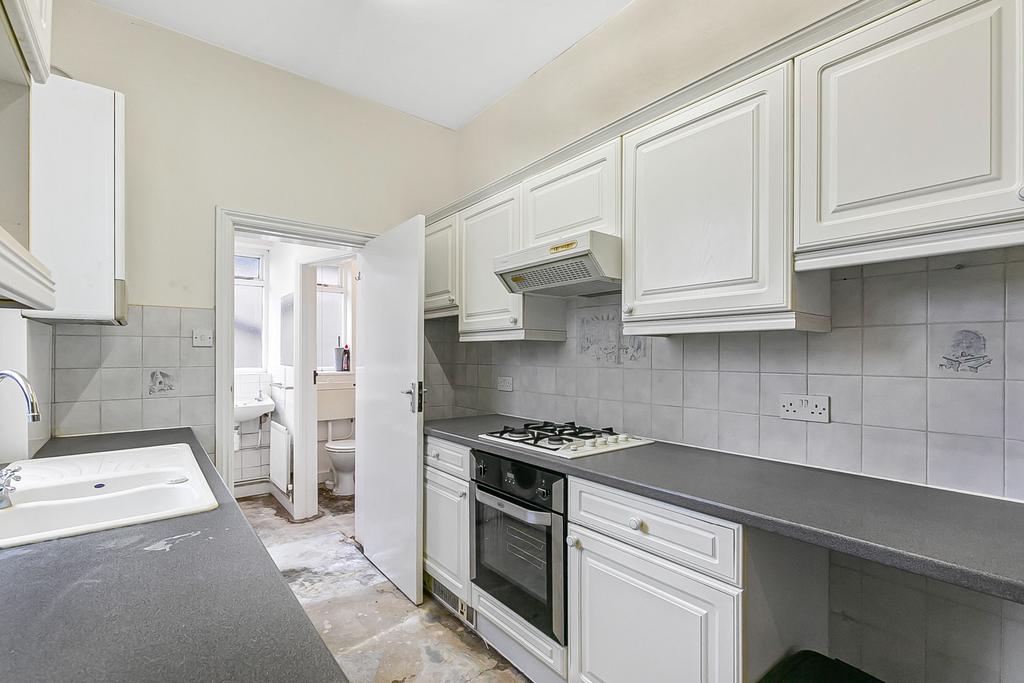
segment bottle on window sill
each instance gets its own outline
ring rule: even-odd
[[[347,344],[342,348],[341,367],[341,371],[346,372],[350,371],[350,350]]]

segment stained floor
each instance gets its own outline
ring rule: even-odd
[[[527,679],[457,619],[428,596],[419,608],[406,599],[361,553],[352,540],[354,529],[353,497],[336,497],[321,489],[320,502],[321,516],[309,522],[292,523],[279,503],[270,494],[239,500],[240,506],[345,673],[353,683],[402,682],[436,682],[527,683]]]

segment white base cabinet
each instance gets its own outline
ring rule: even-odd
[[[788,62],[709,97],[624,136],[623,241],[623,329],[625,334],[661,334],[763,329],[801,329],[827,332],[830,328],[829,286],[822,273],[797,279],[793,267],[790,170],[792,67]]]
[[[469,486],[467,482],[440,471],[432,467],[425,467],[424,472],[424,569],[436,580],[443,584],[464,602],[470,602],[470,534],[469,523],[470,515]]]
[[[797,109],[796,244],[798,269],[826,268],[1024,243],[1024,86],[1024,0],[935,0],[919,2],[796,58]]]

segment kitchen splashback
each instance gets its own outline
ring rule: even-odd
[[[459,343],[454,318],[426,321],[426,418],[496,412],[525,417],[544,417],[610,426],[662,440],[998,496],[1024,499],[1024,247],[873,265],[832,271],[833,331],[827,335],[792,332],[735,333],[663,337],[621,336],[618,296],[570,299],[567,342]],[[832,396],[832,422],[824,425],[779,419],[776,400],[780,393],[826,394]],[[513,393],[495,389],[497,376],[513,377]]]

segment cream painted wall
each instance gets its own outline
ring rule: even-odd
[[[634,0],[625,9],[526,80],[462,129],[458,138],[458,196],[463,195],[500,178],[684,86],[853,3],[853,0]]]
[[[454,198],[454,132],[149,24],[85,0],[55,0],[52,62],[75,78],[122,91],[126,97],[127,275],[130,304],[206,307],[214,306],[214,212],[215,205],[377,233]]]

